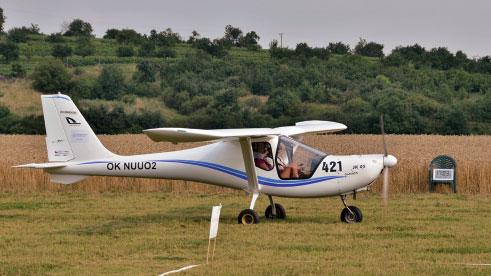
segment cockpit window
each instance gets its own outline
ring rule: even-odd
[[[277,168],[278,174],[281,179],[303,179],[310,178],[319,164],[326,155],[327,154],[303,144],[285,136],[280,136],[277,149],[276,158]]]
[[[255,166],[264,170],[270,171],[273,167],[274,165],[272,152],[271,145],[267,142],[252,142],[252,147],[254,156],[254,160]]]

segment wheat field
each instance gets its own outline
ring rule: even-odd
[[[491,136],[445,136],[423,135],[387,135],[389,153],[395,155],[399,161],[398,165],[390,171],[390,193],[418,193],[428,191],[428,165],[435,156],[442,154],[451,155],[457,162],[457,192],[461,194],[474,194],[487,195],[491,194]],[[78,191],[90,193],[116,192],[121,191],[148,192],[161,191],[181,193],[186,192],[238,193],[231,189],[184,181],[109,177],[91,177],[80,183],[68,186],[50,183],[48,175],[39,170],[10,168],[19,164],[47,161],[44,136],[18,135],[0,135],[0,150],[2,157],[0,161],[0,192],[19,193],[70,191]],[[304,138],[305,143],[330,154],[366,154],[383,152],[381,135],[309,135]],[[100,139],[109,150],[123,155],[170,151],[199,146],[199,143],[180,144],[176,145],[169,143],[154,143],[144,135],[100,135]],[[439,185],[436,191],[445,192],[450,192],[448,185]],[[372,187],[375,192],[379,191],[381,184],[380,178]]]

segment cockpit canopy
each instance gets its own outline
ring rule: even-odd
[[[270,172],[275,166],[278,174],[281,179],[303,179],[310,178],[313,174],[321,161],[324,159],[327,154],[292,139],[286,136],[279,136],[276,152],[276,158],[273,157],[273,151],[270,144],[267,142],[253,142],[252,144],[254,155],[254,160],[256,167]]]

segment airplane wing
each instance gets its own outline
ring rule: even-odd
[[[328,121],[303,121],[295,124],[295,126],[290,126],[274,128],[253,128],[231,129],[220,129],[208,130],[200,129],[178,128],[160,128],[148,129],[143,131],[149,138],[156,142],[165,141],[176,143],[183,142],[196,142],[209,141],[227,138],[260,137],[272,135],[276,135],[295,136],[307,133],[329,133],[341,131],[347,128],[344,124]]]

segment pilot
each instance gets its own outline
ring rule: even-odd
[[[272,169],[273,167],[270,156],[270,153],[268,147],[264,147],[264,149],[260,152],[258,152],[254,151],[254,160],[255,166],[268,171]]]
[[[286,148],[284,144],[280,142],[277,155],[277,165],[279,170],[279,174],[280,178],[285,179],[290,179],[299,178],[300,166],[294,162],[289,160]]]

